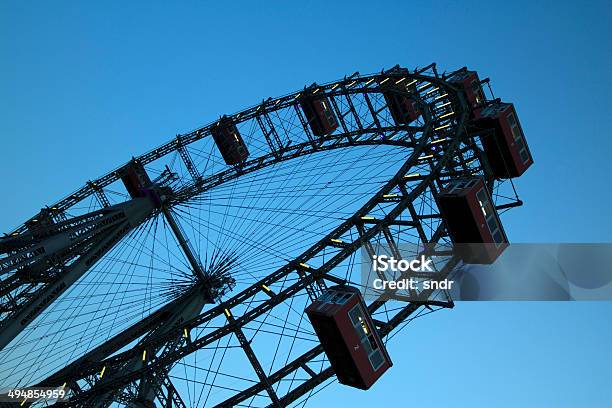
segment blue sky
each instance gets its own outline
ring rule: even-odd
[[[365,73],[399,64],[414,68],[436,61],[443,70],[467,65],[492,79],[496,96],[514,102],[536,163],[516,184],[526,205],[503,218],[511,242],[612,242],[610,171],[610,50],[612,7],[609,2],[439,2],[435,5],[406,2],[306,2],[230,3],[182,2],[171,6],[166,2],[106,2],[102,4],[67,2],[0,2],[0,170],[3,194],[0,230],[7,231],[48,204],[108,170],[182,132],[272,96],[284,94],[316,81],[329,81],[357,71]],[[605,379],[611,376],[611,303],[536,303],[460,304],[455,308],[418,321],[390,347],[396,365],[372,391],[365,393],[336,386],[323,390],[311,406],[328,406],[339,398],[358,406],[402,401],[402,405],[474,407],[497,406],[547,407],[612,406],[612,392]]]

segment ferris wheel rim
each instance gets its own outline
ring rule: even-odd
[[[389,127],[395,130],[403,131],[420,130],[424,133],[418,139],[421,149],[417,149],[417,146],[409,143],[394,142],[385,139],[379,140],[368,140],[351,144],[339,144],[332,146],[305,152],[304,155],[309,154],[314,154],[318,152],[335,149],[348,148],[355,146],[383,145],[404,147],[408,149],[412,149],[412,153],[400,170],[365,204],[357,210],[351,218],[358,217],[375,197],[382,196],[393,187],[393,183],[397,183],[399,179],[405,176],[409,169],[417,160],[423,151],[422,149],[426,144],[436,133],[433,125],[434,119],[427,117],[425,125],[421,127],[401,126]],[[461,115],[454,124],[443,133],[450,134],[452,130],[453,137],[449,138],[447,146],[443,156],[434,158],[437,171],[432,171],[421,180],[418,185],[415,191],[421,191],[430,183],[440,176],[440,171],[446,160],[455,153],[463,134],[465,127],[466,113],[460,111]],[[332,82],[322,85],[321,95],[344,95],[344,93],[338,93],[334,94],[335,90],[354,82],[358,84],[365,84],[374,82],[382,74],[373,74],[364,76],[345,78],[344,80]],[[259,110],[265,110],[267,106],[271,106],[275,109],[281,109],[290,98],[296,99],[302,91],[299,91],[280,98],[276,100],[272,100],[264,101],[261,105],[257,105],[230,116],[234,117],[238,116],[242,120],[248,120],[249,115],[255,114]],[[189,137],[189,135],[204,135],[197,139],[192,140],[188,144],[207,136],[206,130],[216,122],[212,123],[196,131],[184,135],[180,135],[174,140],[154,150],[137,157],[136,160],[142,160],[145,164],[153,162],[156,159],[148,161],[153,151],[163,150],[166,146],[173,145],[179,146],[184,137]],[[421,80],[437,84],[450,92],[454,92],[453,86],[447,83],[443,79],[417,74],[385,74],[384,75],[395,78],[420,78]],[[232,299],[241,299],[246,291],[253,290],[259,285],[268,283],[268,279],[276,272],[272,272],[265,278],[255,283],[248,288],[232,296]],[[224,304],[219,304],[201,314],[217,317],[223,314],[226,309]],[[100,185],[112,179],[117,180],[117,172],[113,171],[102,177],[94,181],[94,183]],[[370,88],[365,90],[354,89],[347,92],[356,94],[361,93],[381,93],[381,88]],[[319,245],[331,236],[336,227],[333,231],[323,237],[309,248],[306,252]],[[334,139],[341,140],[347,136],[346,133],[337,132],[330,136],[330,140]],[[268,165],[276,164],[286,160],[291,160],[293,157],[272,160]],[[183,200],[179,200],[172,202],[170,207],[181,204],[189,199],[188,197]],[[197,326],[199,316],[186,324]],[[247,171],[237,171],[235,179],[249,172]],[[291,261],[294,264],[299,262],[304,254]],[[177,146],[174,150],[169,150],[159,157],[160,158],[176,150]],[[61,207],[61,203],[69,199],[68,198],[59,202],[53,207]],[[375,134],[381,130],[372,129],[371,133]],[[227,182],[234,178],[224,178],[223,183]],[[92,366],[91,370],[99,370],[98,366],[94,367]],[[133,355],[124,354],[125,359]],[[459,94],[458,98],[461,103],[464,104]],[[304,142],[300,144],[306,146],[309,142]],[[23,231],[23,226],[15,231]],[[160,338],[159,342],[166,340],[166,338]],[[300,149],[300,145],[295,145],[296,149]],[[256,162],[260,158],[256,158],[251,161]],[[218,177],[217,173],[210,178]],[[84,189],[91,188],[88,184]],[[364,134],[368,132],[357,132],[360,134]],[[92,191],[86,197],[93,195]],[[394,217],[388,219],[393,221]],[[255,168],[253,171],[260,170]],[[401,211],[396,214],[400,215]],[[406,169],[403,168],[408,165]],[[356,247],[353,252],[357,250]],[[286,268],[283,267],[278,270]]]

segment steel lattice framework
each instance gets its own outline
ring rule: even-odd
[[[257,105],[229,116],[242,129],[248,129],[249,159],[241,166],[209,165],[210,157],[199,154],[198,143],[210,143],[211,124],[180,135],[160,147],[133,159],[150,168],[157,166],[154,182],[170,191],[160,209],[144,198],[127,199],[112,192],[119,179],[118,171],[109,172],[44,210],[0,240],[0,348],[7,348],[27,337],[27,328],[41,319],[48,307],[63,296],[92,269],[116,257],[114,251],[146,233],[161,221],[168,226],[192,276],[208,276],[214,262],[204,261],[185,226],[194,221],[193,213],[185,212],[189,205],[202,202],[208,193],[288,163],[320,156],[337,158],[335,152],[357,149],[390,149],[401,152],[395,168],[369,192],[369,196],[334,225],[317,226],[318,238],[311,240],[306,247],[235,290],[211,295],[210,288],[194,279],[166,301],[90,347],[85,354],[65,361],[64,366],[35,381],[40,386],[63,386],[71,392],[69,401],[57,405],[80,406],[108,406],[114,403],[137,406],[153,400],[163,407],[186,407],[185,387],[177,386],[174,370],[200,351],[214,349],[223,342],[241,350],[255,377],[239,387],[225,387],[223,397],[212,402],[215,406],[286,406],[309,397],[313,390],[334,376],[320,345],[312,341],[296,353],[292,345],[283,364],[266,364],[252,328],[256,322],[261,332],[280,308],[295,309],[293,299],[314,300],[328,284],[352,282],[345,265],[353,265],[357,251],[383,242],[394,249],[403,242],[434,244],[449,239],[432,198],[451,180],[465,176],[482,175],[496,193],[496,208],[503,209],[522,204],[517,197],[503,194],[503,183],[493,180],[478,140],[467,129],[469,109],[461,91],[446,81],[449,75],[439,74],[434,64],[417,70],[394,69],[370,75],[354,74],[339,81],[312,86],[280,98],[270,98]],[[452,305],[451,301],[432,291],[420,294],[423,301],[391,304],[381,299],[368,303],[381,336],[386,337],[415,317]],[[390,119],[380,83],[386,81],[414,83],[415,91],[410,95],[418,104],[423,117],[409,125],[397,125]],[[341,125],[328,136],[313,136],[300,108],[299,98],[307,94],[326,95]],[[277,326],[282,336],[294,325],[294,340],[307,336],[300,319]],[[450,256],[433,277],[443,279],[460,261]],[[173,167],[167,164],[170,157],[176,157]],[[288,181],[299,176],[286,175]]]

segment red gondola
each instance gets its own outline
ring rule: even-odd
[[[152,183],[142,164],[139,161],[133,160],[131,162],[119,170],[119,175],[129,195],[133,198],[145,197],[147,189],[151,187]]]
[[[249,152],[235,124],[228,117],[224,116],[211,129],[211,134],[226,164],[231,165],[236,165],[242,163],[249,156]]]
[[[484,94],[477,72],[464,69],[456,72],[448,78],[448,82],[460,87],[463,91],[467,101],[470,106],[474,111],[473,114],[477,114],[479,106],[486,100]]]
[[[443,219],[457,251],[466,263],[488,264],[493,263],[508,245],[507,237],[483,179],[479,177],[457,180],[452,182],[442,191],[438,195],[436,200]]]
[[[420,116],[420,112],[415,101],[406,94],[416,94],[416,81],[410,79],[405,77],[399,79],[390,77],[386,77],[378,82],[392,117],[396,124],[408,124],[414,121]]]
[[[368,312],[366,306],[358,289],[347,286],[335,286],[330,288],[318,299],[305,309],[310,320],[340,383],[362,389],[370,388],[392,364],[386,349]]]
[[[499,179],[517,177],[521,175],[534,163],[513,105],[512,103],[494,102],[482,109],[475,120],[474,125],[478,130],[482,130],[481,139],[489,164],[495,177]],[[486,129],[493,129],[489,132],[483,131]]]
[[[120,177],[129,195],[133,198],[140,198],[147,197],[153,202],[156,207],[160,207],[162,204],[162,199],[160,196],[160,188],[155,186],[154,186],[142,164],[138,160],[133,160],[118,171]],[[161,187],[161,194],[164,194],[163,189]]]
[[[338,126],[338,121],[333,111],[332,105],[327,97],[318,97],[311,95],[300,99],[300,105],[313,134],[317,136],[324,136],[333,132]]]

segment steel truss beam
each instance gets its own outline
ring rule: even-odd
[[[177,149],[182,160],[187,170],[194,181],[199,180],[201,176],[198,171],[184,143],[181,135],[177,135],[176,139]]]
[[[31,288],[29,292],[22,291],[16,296],[23,299],[17,308],[3,318],[0,328],[0,349],[4,348],[56,299],[93,266],[97,261],[114,247],[118,242],[146,220],[152,213],[154,209],[153,205],[148,199],[140,198],[117,205],[93,224],[85,223],[87,230],[58,227],[61,232],[57,234],[50,233],[38,246],[44,249],[43,253],[49,258],[64,251],[70,253],[69,259],[75,259],[69,264],[44,263],[39,268],[41,274],[46,273],[45,278],[40,285]],[[92,243],[82,252],[72,252],[73,241],[81,239],[85,234],[99,231],[88,240]],[[23,266],[26,271],[28,267],[40,265],[35,263]],[[19,277],[23,269],[12,275]],[[16,297],[12,297],[12,302],[17,302]],[[10,268],[14,268],[16,264],[12,264]]]
[[[131,397],[134,402],[152,401],[166,389],[167,398],[171,384],[167,378],[168,373],[173,364],[148,370],[148,363],[159,354],[159,358],[167,357],[189,342],[188,330],[183,324],[200,314],[204,306],[208,301],[208,293],[203,284],[199,282],[182,296],[172,303],[172,306],[165,309],[159,324],[146,334],[132,350],[138,350],[137,354],[118,365],[105,366],[96,374],[89,375],[90,391],[95,390],[94,396],[90,396],[86,399],[85,406],[106,407],[119,398],[122,391],[129,388],[129,383],[119,387],[107,387],[108,383],[114,383],[114,378],[138,373],[139,384],[135,388],[135,394]],[[151,345],[148,339],[164,336],[168,337],[168,342]],[[76,363],[71,364],[71,372],[77,372],[81,369],[80,365],[87,364],[86,360],[81,359]],[[173,398],[170,394],[170,400],[180,400],[180,394]],[[126,344],[126,339],[114,343]],[[50,378],[42,383],[54,381]],[[84,390],[80,390],[80,394],[84,394]],[[107,347],[106,352],[110,351]]]

